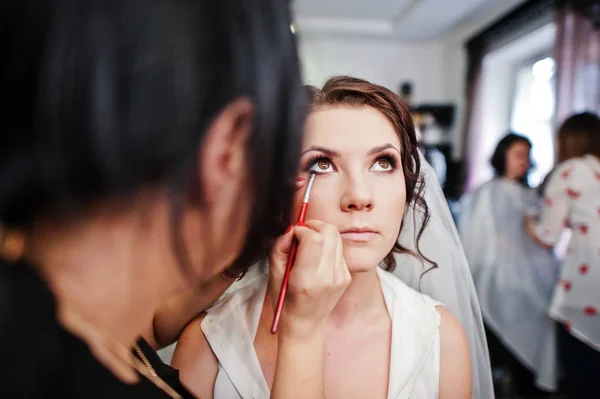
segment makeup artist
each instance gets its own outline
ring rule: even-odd
[[[146,332],[157,310],[195,294],[207,305],[216,297],[222,272],[234,277],[244,271],[285,228],[279,220],[288,220],[306,107],[294,39],[291,33],[288,3],[277,0],[4,0],[0,5],[0,47],[5,55],[0,74],[0,397],[37,398],[179,398],[191,396],[167,368],[153,368],[134,342]],[[339,233],[331,226],[307,223],[310,227],[296,227],[277,239],[273,254],[284,269],[293,234],[300,243],[278,335],[279,355],[273,397],[323,398],[323,369],[313,354],[323,352],[325,320],[350,280],[341,254]]]

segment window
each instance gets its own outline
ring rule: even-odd
[[[533,144],[532,156],[535,163],[535,167],[530,175],[530,184],[537,187],[554,165],[553,123],[552,125],[555,101],[554,86],[555,62],[551,57],[545,57],[517,68],[515,78],[515,91],[512,103],[511,130],[527,136]]]

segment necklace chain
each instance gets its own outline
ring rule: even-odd
[[[134,344],[134,349],[139,358],[140,358],[145,366],[153,376],[158,377],[158,375],[155,370],[151,365],[149,361],[137,343]]]
[[[88,345],[101,345],[115,356],[121,359],[159,389],[160,389],[172,399],[182,399],[182,396],[163,380],[152,366],[137,343],[135,342],[133,348],[138,356],[135,356],[131,351],[131,347],[126,347],[106,330],[93,323],[80,312],[77,307],[64,300],[59,309],[59,322],[82,340],[86,336],[97,337],[88,342]]]
[[[178,393],[170,386],[163,380],[158,376],[158,374],[152,366],[147,358],[137,343],[134,346],[134,350],[141,360],[141,363],[138,358],[134,357],[133,365],[136,370],[173,399],[182,399],[182,396]]]

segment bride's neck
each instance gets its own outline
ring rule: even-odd
[[[369,315],[370,311],[379,311],[381,306],[385,306],[384,298],[376,268],[374,268],[368,271],[352,274],[352,281],[340,299],[330,315],[329,322],[334,326],[343,325],[354,320],[361,319]]]

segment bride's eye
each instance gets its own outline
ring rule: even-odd
[[[323,173],[328,173],[333,171],[333,167],[332,163],[330,159],[321,157],[315,160],[309,170],[310,172]]]
[[[371,170],[376,171],[390,171],[394,168],[393,164],[389,158],[385,157],[382,157],[377,159],[374,163],[371,168]]]

